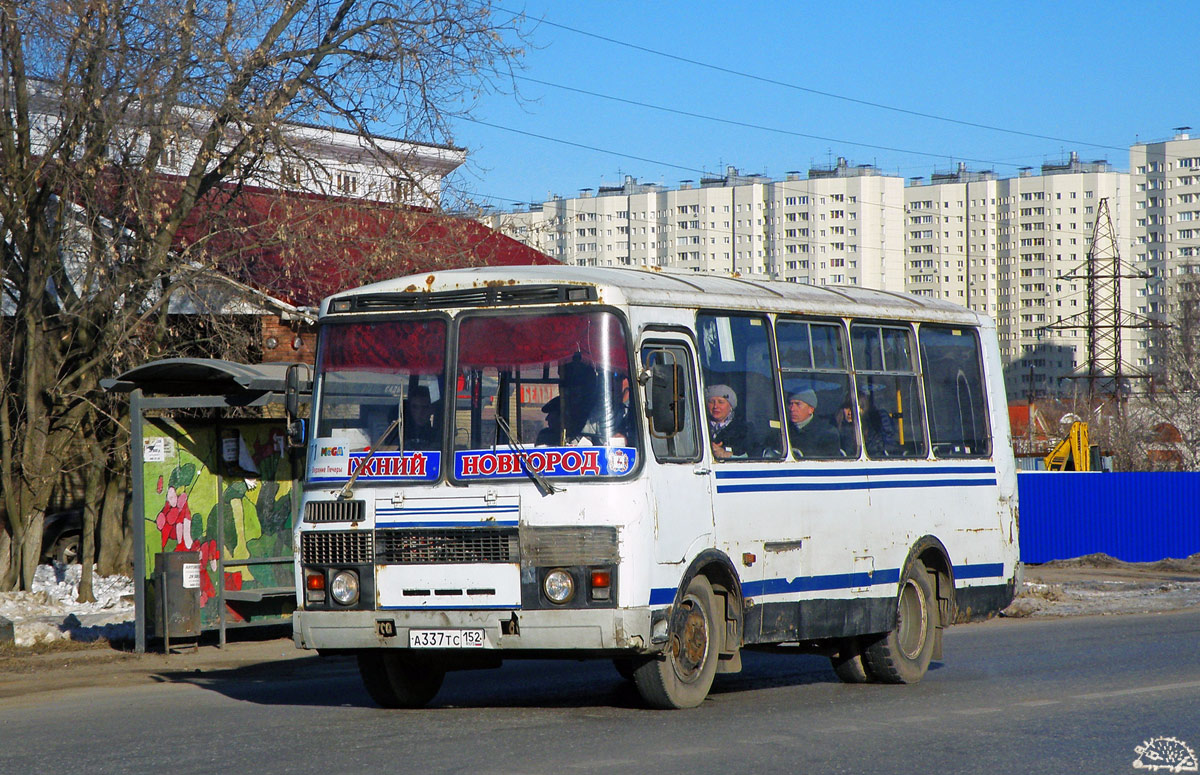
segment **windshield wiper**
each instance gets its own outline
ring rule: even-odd
[[[341,500],[351,496],[352,488],[361,472],[365,470],[383,442],[393,430],[398,428],[397,433],[398,438],[397,445],[401,457],[403,457],[403,426],[404,404],[403,394],[401,394],[397,418],[389,424],[371,447],[366,457],[337,495],[337,499]]]
[[[505,434],[509,448],[519,456],[523,469],[531,480],[543,495],[550,495],[561,492],[563,488],[555,486],[533,468],[529,461],[528,453],[521,442],[515,439],[506,420],[503,416],[497,415],[496,420],[497,427]]]

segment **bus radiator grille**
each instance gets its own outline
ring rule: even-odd
[[[517,563],[520,558],[517,528],[460,528],[438,529],[402,529],[380,529],[376,531],[376,562],[382,564],[494,564]]]
[[[365,507],[364,501],[358,500],[351,501],[311,501],[305,505],[304,521],[308,523],[358,522],[363,520]]]
[[[301,555],[303,564],[310,565],[371,564],[372,560],[372,534],[368,531],[315,531],[301,533]]]
[[[521,557],[526,564],[537,566],[576,565],[603,565],[619,563],[617,532],[615,527],[592,526],[588,527],[524,527],[521,532]]]

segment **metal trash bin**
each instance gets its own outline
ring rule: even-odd
[[[156,554],[154,573],[157,599],[154,636],[163,638],[168,652],[171,638],[199,638],[201,631],[200,578],[200,553],[193,551],[179,552],[163,552]]]

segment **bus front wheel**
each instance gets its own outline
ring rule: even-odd
[[[376,703],[385,708],[423,708],[439,691],[445,676],[445,670],[432,662],[389,650],[367,650],[358,652],[358,666],[366,691]]]
[[[868,671],[876,680],[886,683],[916,683],[924,676],[931,661],[936,641],[936,630],[939,624],[937,599],[932,575],[921,560],[914,560],[903,578],[897,603],[897,620],[893,630],[866,647],[863,656]]]
[[[635,683],[643,699],[653,707],[671,709],[696,707],[702,703],[711,688],[716,671],[724,623],[718,616],[719,609],[712,587],[707,578],[697,575],[689,584],[683,596],[671,613],[668,643],[661,654],[638,665],[634,674]]]

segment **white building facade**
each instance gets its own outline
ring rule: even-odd
[[[781,182],[759,175],[743,175],[730,166],[724,176],[682,182],[676,190],[626,177],[623,186],[584,189],[577,198],[558,197],[524,211],[485,215],[484,223],[565,263],[584,266],[626,266],[659,267],[808,283],[857,285],[899,291],[903,289],[903,180],[867,166],[851,166],[842,158],[836,165],[810,170],[807,178],[792,172]]]
[[[1158,322],[1170,322],[1175,319],[1184,300],[1194,301],[1200,287],[1200,139],[1187,133],[1187,128],[1179,128],[1171,139],[1132,145],[1130,152],[1130,171],[1134,228],[1133,260],[1135,266],[1149,276],[1144,293],[1135,299],[1133,311]],[[1143,332],[1136,361],[1145,368],[1152,368],[1152,332]]]

